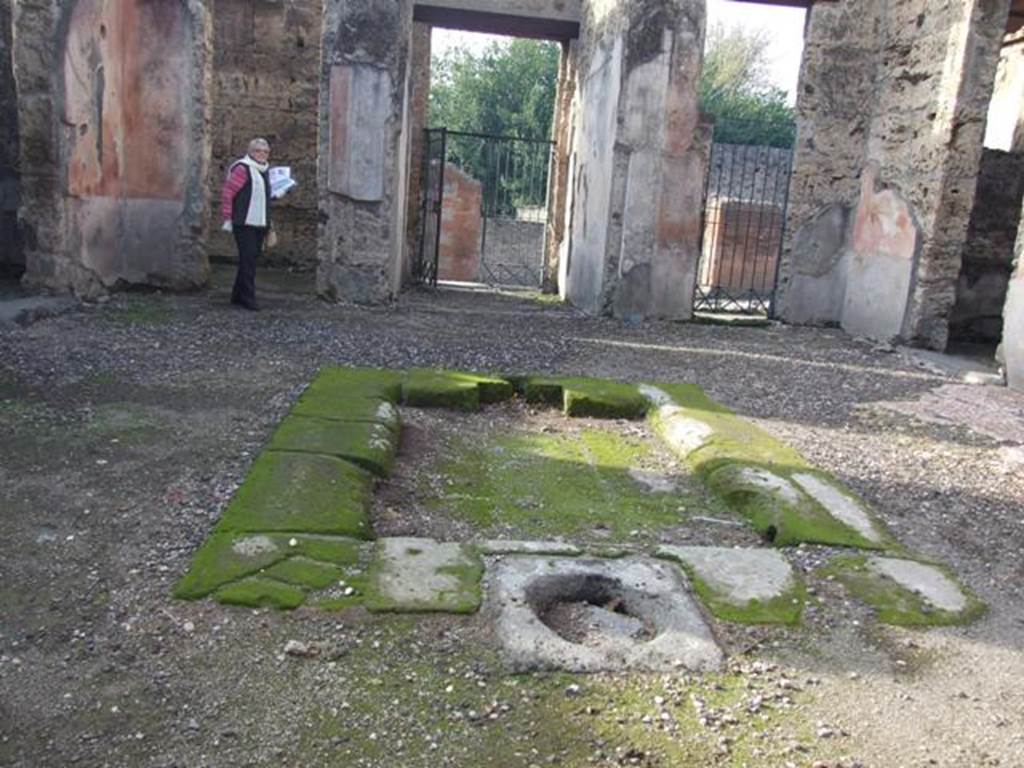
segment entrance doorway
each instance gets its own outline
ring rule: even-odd
[[[423,150],[418,169],[417,211],[409,211],[416,225],[410,232],[410,276],[413,283],[432,286],[443,282],[541,290],[545,283],[552,170],[557,162],[554,126],[563,46],[546,41],[436,27],[430,31],[430,54],[420,55],[417,65],[430,67],[429,90],[425,97],[424,129],[414,139]]]
[[[414,273],[418,281],[435,284],[439,281],[487,284],[496,287],[541,288],[544,276],[548,180],[554,146],[553,141],[447,130],[443,128],[426,130],[422,221]]]
[[[771,316],[781,254],[792,162],[795,126],[792,122],[769,123],[729,120],[716,121],[704,197],[701,252],[694,296],[694,311]]]

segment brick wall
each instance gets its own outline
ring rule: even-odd
[[[322,20],[322,0],[214,0],[214,73],[213,142],[209,189],[214,212],[209,241],[210,259],[236,259],[233,238],[219,231],[219,190],[229,163],[243,155],[251,137],[265,136],[272,144],[272,165],[289,165],[299,185],[283,200],[274,204],[274,220],[279,239],[278,247],[267,253],[266,263],[313,270],[317,262],[317,131]]]
[[[444,194],[439,256],[438,261],[438,279],[471,282],[477,280],[480,258],[482,184],[450,163],[445,166]]]

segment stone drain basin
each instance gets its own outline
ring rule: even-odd
[[[688,590],[684,575],[673,565],[634,557],[612,560],[524,557],[498,559],[488,570],[490,607],[497,612],[498,635],[511,664],[518,670],[553,669],[587,672],[633,669],[659,671],[681,668],[703,670],[718,668],[723,655]]]

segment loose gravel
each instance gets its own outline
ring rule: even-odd
[[[487,617],[439,618],[411,625],[361,614],[277,613],[173,601],[169,594],[274,427],[318,368],[328,364],[547,372],[651,381],[689,381],[792,446],[868,500],[901,542],[948,565],[991,609],[975,625],[922,632],[882,627],[836,583],[812,575],[832,551],[804,546],[789,555],[808,575],[811,601],[801,629],[717,626],[721,641],[736,660],[734,684],[758,686],[768,668],[779,715],[797,718],[811,730],[761,725],[754,715],[775,700],[752,695],[732,724],[700,696],[691,704],[722,765],[739,765],[737,728],[763,744],[751,766],[1024,766],[1024,560],[1024,452],[1019,439],[1024,397],[1003,391],[971,393],[986,410],[981,430],[955,381],[833,330],[788,327],[742,328],[660,323],[630,326],[522,297],[466,292],[412,293],[383,309],[328,305],[301,291],[303,281],[261,275],[264,311],[255,315],[230,308],[222,274],[211,292],[189,296],[127,295],[22,328],[0,328],[0,653],[0,766],[417,765],[424,748],[432,766],[578,764],[569,749],[543,741],[543,697],[571,698],[560,678],[525,681],[513,695],[493,653]],[[605,704],[572,701],[571,741],[600,765],[666,765],[671,754],[643,735],[659,729],[660,704],[632,726],[615,714],[600,735],[583,736]],[[673,691],[707,684],[681,678],[670,681],[630,680],[630,686]],[[463,696],[473,709],[445,700],[447,676],[483,693]],[[445,715],[429,727],[405,699],[414,694]],[[944,393],[956,393],[956,406],[942,419]],[[568,684],[589,690],[605,683],[585,678]],[[684,733],[665,726],[658,738]]]

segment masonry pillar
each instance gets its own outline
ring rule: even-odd
[[[16,3],[14,21],[14,69],[19,88],[18,106],[22,179],[21,217],[25,236],[26,283],[89,297],[117,287],[136,284],[181,289],[197,287],[205,283],[208,268],[201,238],[207,209],[203,185],[209,160],[208,115],[210,28],[207,12],[201,0],[170,0],[158,4],[144,0],[80,0],[73,2]]]
[[[414,21],[408,83],[409,120],[408,193],[406,219],[407,236],[402,267],[402,284],[408,283],[411,279],[412,254],[418,246],[421,233],[422,217],[423,167],[425,147],[425,131],[429,126],[429,96],[431,77],[431,52],[432,26]]]
[[[1010,388],[1024,392],[1024,225],[1019,229],[1014,251],[1015,264],[1009,283],[1003,317],[1002,344],[1007,381]]]
[[[326,0],[320,111],[320,159],[318,169],[320,201],[318,292],[327,299],[371,303],[383,301],[395,295],[400,288],[402,254],[404,250],[408,156],[404,146],[408,130],[407,79],[412,27],[412,4],[410,0]]]
[[[985,121],[1008,10],[1006,2],[983,0],[938,4],[919,0],[861,1],[841,0],[833,4],[817,3],[812,10],[798,102],[798,141],[779,295],[780,317],[793,322],[839,322],[851,334],[899,340],[939,349],[945,348],[980,162]]]
[[[700,123],[697,102],[705,21],[703,0],[651,0],[607,2],[586,2],[578,54],[578,87],[575,106],[577,129],[571,165],[573,170],[570,207],[571,246],[562,266],[561,293],[574,304],[592,313],[610,313],[623,318],[655,317],[685,319],[692,315],[692,295],[699,252],[701,205],[710,129]]]
[[[17,97],[12,67],[11,48],[11,0],[0,0],[0,273],[17,274],[23,270],[24,264],[17,221],[17,211],[19,198]]]

